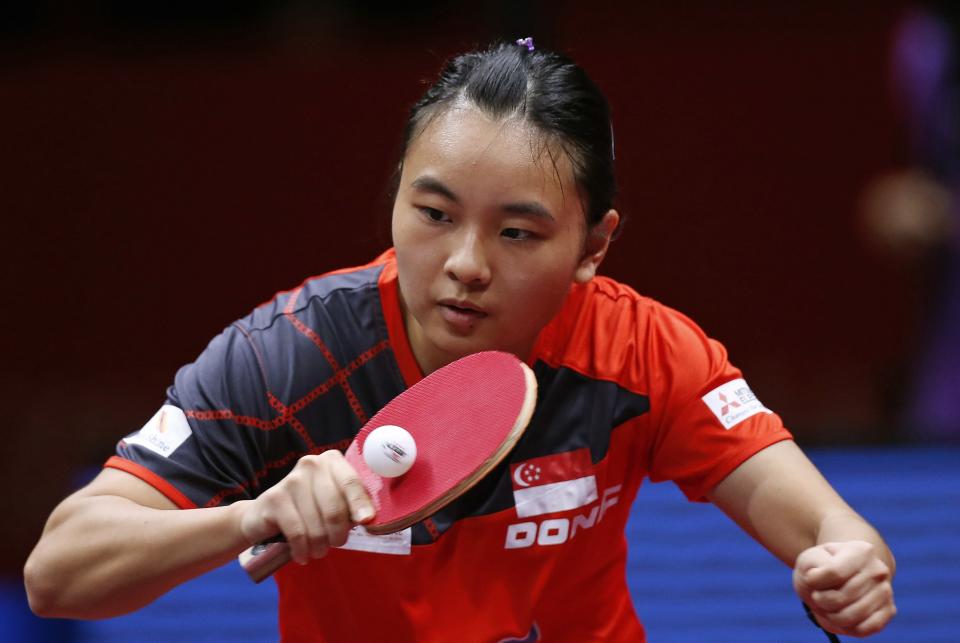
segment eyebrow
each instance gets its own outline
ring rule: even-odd
[[[417,177],[411,184],[411,187],[419,191],[433,193],[440,195],[458,204],[461,201],[453,191],[437,179],[427,176]]]
[[[503,205],[501,209],[512,214],[522,215],[545,219],[551,222],[555,220],[553,216],[548,209],[538,202],[532,201],[526,201],[524,202],[508,203]]]
[[[501,210],[512,214],[540,218],[550,221],[555,221],[554,217],[547,208],[537,201],[522,201],[503,204]],[[440,195],[459,205],[461,202],[457,194],[440,181],[432,177],[424,176],[417,178],[411,183],[411,187],[416,190]]]

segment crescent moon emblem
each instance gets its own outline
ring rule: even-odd
[[[514,481],[521,487],[528,487],[529,483],[523,480],[521,476],[521,472],[530,464],[524,464],[516,468],[513,477]]]

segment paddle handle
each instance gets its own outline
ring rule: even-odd
[[[281,535],[253,546],[241,553],[237,559],[252,581],[258,584],[291,560],[290,546]]]

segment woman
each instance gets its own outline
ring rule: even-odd
[[[163,408],[142,430],[124,439],[97,479],[56,507],[24,570],[32,608],[42,615],[89,618],[119,614],[142,606],[179,583],[226,562],[253,543],[283,533],[297,563],[278,572],[281,629],[285,640],[644,640],[625,583],[624,523],[642,478],[674,480],[692,500],[711,500],[793,569],[795,590],[827,630],[859,636],[880,630],[893,615],[891,554],[876,531],[843,502],[796,447],[779,420],[756,399],[721,347],[684,316],[596,273],[621,219],[614,208],[613,143],[607,102],[581,69],[562,56],[535,49],[529,39],[458,56],[412,110],[402,151],[392,222],[394,248],[371,263],[314,278],[260,307],[216,337],[195,363],[180,369]],[[540,388],[536,417],[507,461],[455,504],[401,534],[375,538],[350,527],[370,520],[375,509],[341,451],[368,417],[418,378],[459,357],[488,348],[511,351],[534,366]],[[510,465],[560,467],[568,478],[589,481],[561,512],[550,506],[518,513]]]

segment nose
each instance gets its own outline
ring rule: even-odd
[[[462,234],[457,236],[445,263],[445,271],[450,278],[471,287],[485,286],[490,281],[491,273],[490,266],[481,240],[475,231],[465,230]]]

